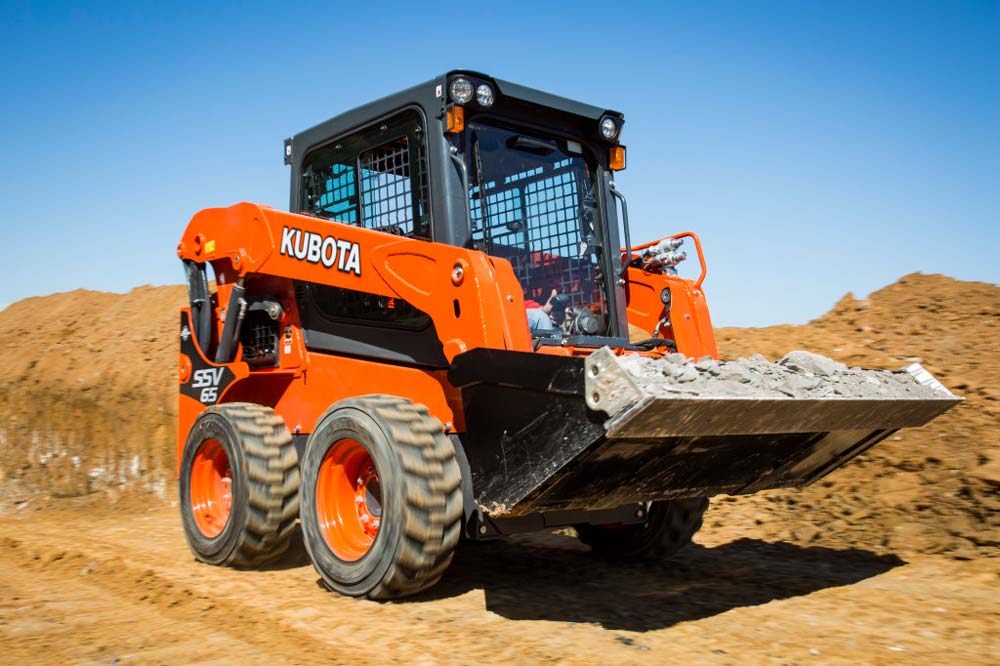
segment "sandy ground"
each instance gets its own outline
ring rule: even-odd
[[[926,428],[901,432],[810,488],[715,499],[694,545],[663,564],[612,566],[594,560],[573,537],[560,534],[531,535],[508,542],[463,544],[440,586],[414,599],[386,604],[346,599],[323,590],[300,545],[267,571],[237,571],[196,564],[184,543],[174,498],[176,318],[183,288],[142,288],[123,296],[82,291],[23,301],[0,312],[0,338],[7,342],[0,364],[0,549],[0,663],[90,664],[533,663],[600,664],[1000,664],[1000,287],[915,273],[861,301],[848,295],[826,315],[806,325],[717,331],[723,359],[761,352],[773,361],[793,349],[811,349],[852,365],[894,369],[917,359],[967,401]]]
[[[561,535],[534,535],[514,541],[464,545],[442,585],[413,600],[387,604],[343,598],[323,591],[301,548],[264,571],[237,571],[198,564],[189,555],[173,511],[161,508],[95,515],[92,510],[39,511],[0,520],[0,663],[140,664],[155,663],[280,664],[345,663],[466,664],[478,663],[641,664],[686,663],[723,664],[888,664],[995,663],[1000,652],[1000,560],[957,561],[939,556],[902,558],[857,548],[802,547],[707,532],[674,564],[611,567],[595,561],[575,539]]]

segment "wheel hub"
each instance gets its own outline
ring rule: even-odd
[[[341,439],[332,444],[321,462],[316,484],[316,510],[321,532],[327,545],[335,556],[344,561],[356,561],[368,553],[378,534],[381,525],[382,503],[381,485],[377,468],[369,452],[361,443],[351,439]]]
[[[190,496],[191,510],[197,527],[204,536],[211,538],[218,536],[226,526],[232,509],[232,473],[227,453],[221,443],[214,439],[208,439],[200,445],[194,456],[190,478]]]
[[[365,532],[374,539],[380,525],[381,509],[381,490],[377,473],[373,465],[369,465],[365,469],[363,474],[357,478],[355,502],[357,510],[358,519],[364,528]]]

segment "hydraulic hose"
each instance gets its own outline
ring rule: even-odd
[[[231,291],[224,324],[214,361],[218,364],[230,363],[233,359],[247,307],[247,302],[244,297],[245,290],[241,279],[234,285]]]

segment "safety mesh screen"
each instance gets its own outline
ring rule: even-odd
[[[253,367],[272,366],[278,364],[278,351],[279,325],[264,312],[256,311],[247,314],[241,333],[241,341],[243,352],[243,360]]]
[[[305,210],[324,218],[395,234],[426,238],[430,237],[430,218],[425,147],[419,117],[413,112],[405,112],[394,118],[367,128],[313,151],[304,160],[302,173]]]
[[[331,165],[328,176],[322,184],[319,195],[313,206],[313,212],[324,217],[348,223],[356,224],[358,220],[357,189],[356,184],[355,167],[339,163]]]
[[[525,292],[525,298],[544,304],[553,289],[568,296],[572,306],[589,306],[600,301],[600,293],[595,281],[595,264],[591,256],[581,256],[586,245],[581,233],[580,211],[581,201],[576,172],[570,159],[503,177],[503,184],[492,181],[484,184],[485,198],[476,186],[471,189],[470,204],[474,240],[482,242],[489,254],[506,258],[511,262],[516,275]]]
[[[410,166],[410,154],[407,136],[363,153],[358,157],[361,180],[363,227],[387,230],[406,235],[412,235],[414,215]]]

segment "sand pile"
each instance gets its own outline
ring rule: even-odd
[[[706,518],[706,529],[806,544],[853,545],[898,551],[945,552],[961,558],[1000,550],[1000,286],[956,281],[940,275],[907,276],[861,301],[847,295],[829,313],[806,325],[748,329],[719,329],[718,338],[723,359],[747,358],[741,369],[753,373],[753,365],[781,359],[791,350],[810,350],[835,359],[824,377],[819,366],[802,369],[815,358],[788,356],[780,372],[818,382],[816,388],[855,365],[895,371],[910,363],[921,363],[949,388],[967,399],[925,428],[902,431],[811,488],[715,500]],[[0,355],[0,485],[0,513],[47,497],[90,494],[104,504],[106,497],[132,493],[170,498],[174,494],[176,381],[178,309],[185,299],[184,288],[139,288],[123,295],[79,291],[22,301],[0,312],[0,336],[5,354]],[[742,364],[691,363],[698,376]],[[680,372],[690,374],[686,363],[674,363]]]
[[[759,353],[777,360],[792,348],[818,351],[850,366],[895,369],[910,363],[920,363],[948,388],[966,399],[923,429],[903,430],[813,486],[802,490],[772,491],[755,496],[717,499],[705,521],[709,529],[733,529],[735,533],[805,544],[861,545],[899,552],[945,553],[961,558],[1000,553],[1000,287],[990,284],[958,281],[939,275],[911,274],[859,301],[848,293],[829,313],[803,326],[784,325],[757,329],[724,328],[716,331],[721,355],[726,360]]]
[[[179,310],[187,295],[183,286],[165,287],[141,287],[122,295],[81,290],[19,301],[0,312],[0,336],[4,350],[0,360],[0,478],[11,502],[37,495],[38,491],[56,496],[75,496],[97,491],[114,495],[135,490],[166,496],[172,489],[175,449],[177,334]]]

